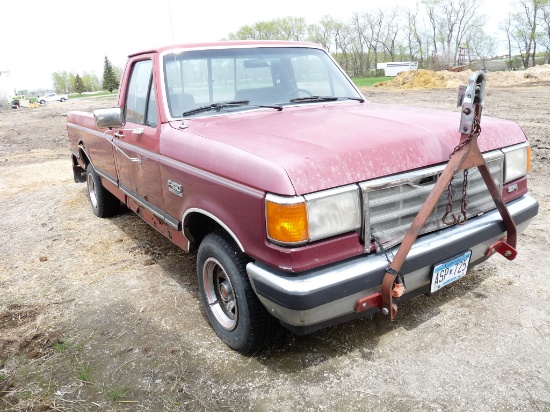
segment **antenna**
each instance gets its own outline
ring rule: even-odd
[[[172,45],[175,45],[174,34],[172,16],[170,4],[170,0],[167,0],[167,4],[169,13],[170,23],[171,33],[172,41]]]

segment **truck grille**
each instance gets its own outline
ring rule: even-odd
[[[413,221],[446,165],[441,165],[415,171],[365,182],[360,184],[364,202],[364,225],[363,234],[365,242],[365,251],[369,252],[372,246],[369,240],[374,241],[377,249],[381,246],[386,249],[401,242]],[[467,217],[471,218],[496,207],[477,167],[469,169],[467,191]],[[446,209],[448,192],[445,190],[436,207],[419,234],[432,232],[448,226],[441,221]],[[499,151],[483,154],[488,167],[498,187],[502,190],[503,161],[504,155]],[[453,177],[453,212],[456,216],[460,213],[462,200],[463,172],[461,171]]]

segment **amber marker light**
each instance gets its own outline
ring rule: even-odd
[[[527,146],[527,158],[526,173],[529,173],[531,169],[531,147],[529,146]]]
[[[272,195],[266,196],[266,222],[268,238],[276,243],[285,244],[299,244],[308,241],[308,232],[307,213],[305,201],[301,198],[285,198]]]

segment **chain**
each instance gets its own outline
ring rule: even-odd
[[[475,115],[474,118],[472,126],[472,131],[465,140],[461,142],[456,146],[455,147],[449,157],[450,158],[457,152],[460,150],[473,139],[474,136],[478,136],[481,132],[480,120],[479,116]]]
[[[455,215],[452,213],[453,209],[453,195],[452,193],[453,189],[452,185],[453,177],[451,177],[451,178],[448,185],[448,192],[447,199],[446,212],[443,217],[442,222],[447,225],[452,225],[457,223],[457,219]],[[447,218],[450,213],[452,219],[448,222]]]
[[[458,217],[453,214],[452,193],[452,182],[453,178],[449,181],[446,211],[442,219],[442,222],[447,225],[457,224],[461,225],[465,223],[467,219],[466,211],[467,207],[467,194],[468,174],[468,170],[464,168],[463,175],[462,196],[461,209],[461,213]],[[475,115],[474,118],[471,132],[466,139],[459,143],[453,150],[449,157],[450,158],[472,140],[474,136],[479,136],[481,129],[479,116]],[[453,219],[448,220],[449,213]]]
[[[467,202],[467,195],[468,173],[468,169],[465,169],[463,173],[463,179],[462,198],[461,211],[461,215],[459,215],[457,219],[457,224],[462,225],[466,222],[467,218],[466,214]]]

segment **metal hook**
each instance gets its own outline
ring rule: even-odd
[[[463,225],[466,221],[467,219],[466,214],[467,213],[463,212],[461,214],[460,213],[456,219],[456,224],[461,225]],[[454,215],[453,216],[454,218]]]
[[[451,226],[449,225],[457,224],[457,220],[456,216],[449,211],[448,211],[443,215],[442,222],[445,224]],[[448,216],[451,213],[452,220],[450,222],[446,221]]]

